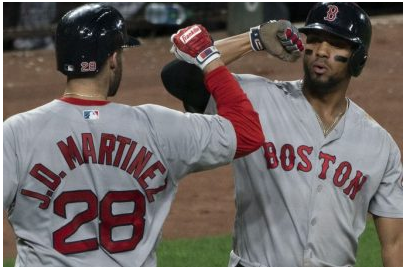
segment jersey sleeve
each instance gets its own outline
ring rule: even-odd
[[[377,216],[385,217],[390,218],[403,218],[403,170],[401,160],[400,151],[398,147],[390,137],[390,148],[391,146],[388,162],[384,176],[377,191],[372,199],[370,203],[369,212]]]
[[[152,132],[158,141],[161,152],[164,156],[169,168],[169,172],[175,182],[189,173],[211,169],[231,162],[236,152],[236,137],[234,129],[230,121],[218,115],[214,116],[181,112],[158,106],[148,105],[147,110],[147,115],[153,128]]]
[[[11,123],[10,119],[3,122],[3,206],[4,210],[8,209],[12,203],[15,197],[17,191],[18,181],[18,177],[17,164],[18,160],[16,152],[16,142]]]

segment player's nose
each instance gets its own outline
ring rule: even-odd
[[[328,58],[330,54],[331,45],[327,42],[325,41],[323,41],[319,43],[316,51],[316,55],[319,57],[326,57]]]

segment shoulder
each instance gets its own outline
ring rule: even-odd
[[[260,94],[265,92],[272,93],[279,93],[283,95],[295,95],[302,91],[302,80],[286,81],[271,80],[264,77],[259,76],[250,74],[235,74],[234,76],[241,86],[245,92],[253,91]]]
[[[141,105],[132,107],[136,118],[148,123],[154,128],[160,128],[163,126],[170,129],[170,125],[186,119],[187,115],[192,116],[201,114],[192,114],[186,113],[166,107],[154,104],[145,104]]]
[[[125,121],[129,121],[138,120],[145,123],[150,122],[155,119],[161,117],[170,116],[174,116],[170,114],[177,114],[181,112],[162,106],[154,104],[145,104],[133,106],[121,103],[111,102],[107,106],[103,107],[103,111],[108,114],[108,117],[104,116],[109,120],[114,121],[116,117],[120,117],[121,122]]]
[[[384,128],[370,115],[363,109],[350,99],[351,113],[353,117],[352,123],[353,123],[352,127],[360,127],[363,132],[367,133],[368,139],[371,140],[379,140],[382,144],[391,146],[397,146],[394,140],[388,131]]]
[[[132,107],[135,112],[139,112],[144,114],[148,116],[171,116],[184,114],[183,112],[179,111],[166,107],[154,104],[142,104],[144,105],[134,106]]]
[[[272,81],[264,77],[251,74],[233,74],[236,80],[241,84],[250,84],[250,83],[262,85]]]
[[[384,128],[376,121],[362,108],[353,101],[349,99],[350,103],[351,111],[354,116],[354,123],[362,126],[374,131],[379,131],[383,132]]]
[[[52,106],[55,104],[55,100],[44,105],[27,111],[12,115],[6,119],[3,123],[3,130],[4,140],[13,140],[11,139],[20,140],[17,142],[23,142],[27,144],[32,143],[32,138],[38,135],[42,131],[46,128],[46,124],[53,116],[54,118]]]
[[[46,119],[43,115],[49,113],[47,114],[52,114],[52,107],[55,105],[56,101],[55,99],[54,101],[47,103],[43,105],[27,111],[12,115],[4,121],[4,125],[19,125],[31,122],[36,123]]]

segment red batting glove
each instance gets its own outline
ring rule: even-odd
[[[184,61],[195,65],[203,69],[211,62],[216,59],[220,57],[219,51],[213,45],[213,41],[210,35],[205,28],[201,25],[193,25],[180,30],[175,34],[171,35],[171,41],[173,45],[171,52],[175,54],[177,58]]]

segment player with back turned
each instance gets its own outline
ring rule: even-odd
[[[289,81],[273,81],[254,75],[234,75],[259,114],[266,140],[262,148],[247,156],[234,161],[236,212],[234,228],[233,250],[230,256],[229,267],[240,266],[248,267],[337,266],[355,266],[359,235],[365,230],[368,211],[373,216],[380,242],[384,267],[402,266],[403,173],[400,150],[390,135],[362,109],[346,96],[351,77],[360,75],[367,60],[371,37],[371,25],[368,15],[355,3],[319,3],[312,8],[303,27],[298,30],[307,36],[304,44],[295,28],[287,21],[270,22],[251,28],[250,32],[228,38],[215,43],[224,60],[228,64],[250,52],[264,50],[283,60],[295,61],[303,50],[303,80]],[[187,110],[210,113],[215,112],[214,102],[205,90],[200,71],[189,64],[176,61],[167,65],[162,72],[162,79],[168,91],[182,100]],[[194,84],[193,88],[188,87],[187,92],[182,84]],[[366,93],[368,88],[356,88]]]
[[[258,116],[243,91],[223,64],[210,36],[203,26],[197,25],[181,30],[171,37],[176,49],[203,71],[207,85],[217,102],[218,115],[186,114],[160,106],[147,104],[133,107],[107,101],[107,97],[115,95],[121,81],[123,48],[140,44],[137,40],[127,35],[125,23],[120,13],[112,7],[98,4],[88,4],[68,12],[59,22],[56,32],[56,53],[58,70],[67,76],[67,84],[63,97],[29,111],[9,117],[3,124],[4,149],[3,154],[3,205],[16,235],[18,253],[15,266],[118,266],[143,267],[156,266],[155,250],[158,243],[162,227],[176,193],[179,181],[187,174],[227,164],[233,159],[244,156],[260,147],[264,140]]]

